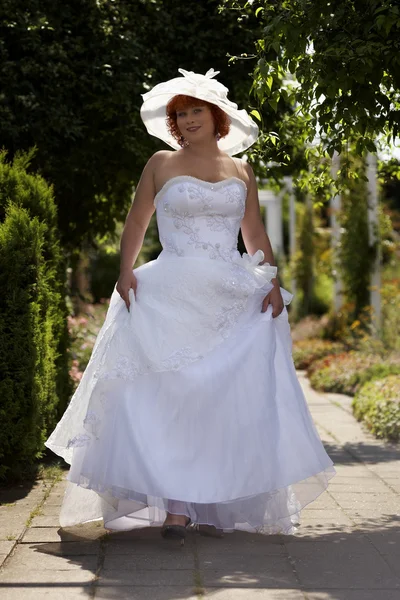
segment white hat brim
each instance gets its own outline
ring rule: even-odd
[[[219,106],[230,118],[230,129],[229,134],[219,140],[218,145],[220,149],[230,155],[234,155],[244,151],[256,141],[259,131],[258,127],[245,110],[238,110],[237,105],[230,101],[221,94],[217,94],[203,86],[194,85],[184,77],[179,77],[157,85],[149,92],[143,95],[143,102],[140,113],[148,133],[162,140],[175,150],[180,148],[178,143],[168,130],[166,120],[166,106],[173,97],[180,94],[190,96]]]

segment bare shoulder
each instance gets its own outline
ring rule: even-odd
[[[158,168],[170,160],[172,156],[177,152],[173,151],[165,150],[162,150],[155,152],[150,158],[147,163],[147,165],[151,168]]]
[[[250,164],[242,159],[234,157],[232,157],[236,164],[238,171],[241,175],[241,177],[249,190],[250,186],[251,187],[255,179],[254,173],[252,168]]]

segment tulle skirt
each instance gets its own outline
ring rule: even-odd
[[[103,518],[105,527],[115,530],[128,530],[138,527],[162,525],[167,512],[187,515],[193,523],[214,525],[227,531],[242,530],[264,533],[294,533],[302,509],[325,490],[335,469],[320,440],[295,373],[291,352],[291,337],[286,306],[278,318],[272,318],[272,307],[261,313],[261,301],[271,289],[273,272],[257,267],[257,261],[244,258],[229,266],[222,262],[198,258],[186,259],[161,255],[158,259],[134,270],[139,283],[135,299],[132,291],[130,312],[115,290],[107,316],[82,380],[66,412],[45,444],[69,463],[68,484],[60,515],[62,527]],[[281,288],[286,305],[292,296]]]

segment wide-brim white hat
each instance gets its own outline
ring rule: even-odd
[[[204,75],[191,72],[181,69],[177,69],[184,76],[175,78],[157,85],[150,91],[142,95],[143,101],[140,113],[147,130],[150,134],[162,140],[175,149],[181,148],[178,143],[168,130],[166,119],[166,107],[169,101],[176,95],[186,95],[215,104],[229,116],[231,124],[229,134],[218,141],[219,148],[230,155],[234,155],[247,149],[256,141],[259,131],[258,127],[245,110],[239,110],[237,104],[227,99],[228,89],[214,78],[219,72],[211,69]]]

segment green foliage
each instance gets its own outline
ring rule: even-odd
[[[64,246],[72,249],[114,230],[116,222],[124,221],[132,190],[146,161],[163,144],[147,134],[139,115],[143,93],[159,82],[177,76],[180,67],[205,73],[211,66],[221,71],[220,80],[230,87],[232,98],[246,108],[250,79],[247,65],[243,64],[227,67],[227,52],[243,52],[260,29],[256,17],[250,15],[247,21],[238,25],[235,13],[219,14],[217,0],[183,3],[179,0],[144,0],[128,2],[124,0],[73,0],[66,2],[59,0],[3,0],[0,10],[0,59],[2,66],[0,77],[0,140],[12,158],[19,149],[37,148],[31,167],[54,185],[59,224]]]
[[[88,277],[90,282],[90,292],[92,297],[93,303],[99,303],[102,299],[110,297],[119,276],[120,264],[120,237],[122,233],[123,224],[118,222],[115,232],[94,241],[95,246],[89,253]],[[158,234],[158,231],[155,212],[148,226],[142,246],[134,266],[135,268],[143,264],[156,259],[162,249]]]
[[[365,352],[351,351],[350,352],[334,355],[330,355],[323,358],[310,365],[308,372],[311,384],[316,389],[321,391],[342,393],[353,395],[362,384],[377,377],[381,377],[391,373],[400,373],[400,356],[388,356],[384,358],[377,353],[371,354]]]
[[[364,180],[360,178],[356,180],[349,180],[346,188],[342,194],[342,208],[338,216],[339,223],[341,228],[340,243],[337,254],[338,260],[336,267],[340,273],[343,284],[343,290],[347,303],[353,308],[348,312],[349,324],[359,318],[363,310],[369,305],[370,297],[370,279],[375,258],[376,247],[370,246],[369,241],[368,214],[368,190]],[[363,174],[363,165],[358,168]]]
[[[118,279],[119,274],[120,258],[119,253],[115,252],[108,252],[103,249],[99,249],[90,264],[90,290],[94,303],[98,303],[103,299],[110,297],[113,291],[115,285]]]
[[[96,339],[103,324],[109,304],[109,300],[103,301],[97,304],[86,304],[85,309],[85,313],[82,313],[78,316],[68,315],[68,327],[71,341],[71,345],[69,350],[70,364],[70,374],[75,388],[77,387],[82,377],[84,371],[88,363],[93,350]]]
[[[293,344],[293,358],[296,369],[306,369],[315,361],[326,356],[343,352],[345,348],[344,344],[338,342],[334,342],[317,338],[307,339],[298,341]]]
[[[374,152],[376,139],[383,135],[393,142],[400,129],[400,7],[397,0],[340,0],[334,3],[323,0],[287,0],[283,2],[262,0],[250,3],[245,0],[224,0],[223,5],[242,17],[250,13],[257,17],[263,28],[261,36],[254,36],[255,48],[251,45],[253,64],[253,92],[258,104],[256,108],[262,113],[265,105],[282,113],[274,130],[278,135],[277,145],[283,149],[293,147],[293,132],[299,149],[310,144],[315,145],[312,151],[320,162],[322,156],[332,156],[334,151],[343,152],[351,139],[356,143],[356,153],[362,155],[366,150]],[[265,138],[264,146],[270,158],[268,145],[270,126],[263,126]],[[313,188],[319,183],[312,172]]]
[[[136,262],[135,267],[155,259],[157,258],[162,249],[162,247],[159,238],[157,223],[156,219],[156,215],[154,214],[147,229],[145,237],[140,253]]]
[[[306,204],[297,203],[296,210],[296,218],[299,223],[299,230],[297,238],[297,249],[287,270],[296,281],[295,313],[297,318],[302,318],[308,314],[320,315],[325,313],[330,309],[332,301],[332,289],[330,236],[322,226],[321,211],[310,203]]]
[[[61,276],[63,266],[56,226],[56,212],[51,190],[40,177],[28,175],[23,167],[26,162],[22,157],[12,165],[6,163],[4,155],[0,158],[0,288],[2,292],[0,299],[0,454],[1,461],[0,478],[14,476],[17,471],[33,463],[43,452],[43,442],[65,409],[70,392],[66,350],[68,338],[64,292]]]
[[[379,179],[385,204],[392,221],[394,229],[398,232],[400,231],[400,161],[396,158],[391,158],[393,159],[378,162],[378,171]]]
[[[320,315],[326,314],[331,309],[333,298],[333,278],[323,273],[317,272],[314,281],[311,309],[313,314]]]
[[[324,327],[323,338],[331,340],[341,341],[350,347],[357,348],[361,341],[369,337],[369,330],[371,322],[371,307],[367,306],[358,314],[358,318],[352,321],[352,316],[355,312],[354,304],[348,303],[344,303],[337,311],[333,310],[327,315],[328,317]]]
[[[302,215],[298,239],[298,249],[293,259],[293,274],[302,299],[301,306],[297,302],[296,309],[296,313],[301,316],[309,315],[315,269],[314,244],[314,233],[313,210],[312,205],[306,205]]]
[[[379,438],[384,438],[390,441],[400,441],[400,375],[391,375],[366,383],[358,392],[354,398],[352,404],[354,415],[358,420],[362,420],[369,429]]]
[[[393,350],[400,350],[400,295],[399,291],[400,287],[400,277],[386,282],[385,281],[381,289],[382,309],[382,340],[386,347]]]
[[[130,18],[140,19],[141,3],[76,1],[66,3],[34,0],[28,4],[6,0],[2,3],[0,57],[4,68],[1,74],[0,130],[2,143],[13,156],[16,151],[36,146],[38,150],[31,165],[55,185],[59,224],[65,243],[78,244],[88,231],[103,232],[113,226],[113,217],[121,216],[126,192],[131,186],[133,165],[143,160],[141,138],[145,138],[134,103],[142,90],[141,65],[139,61],[140,44],[129,22]]]

